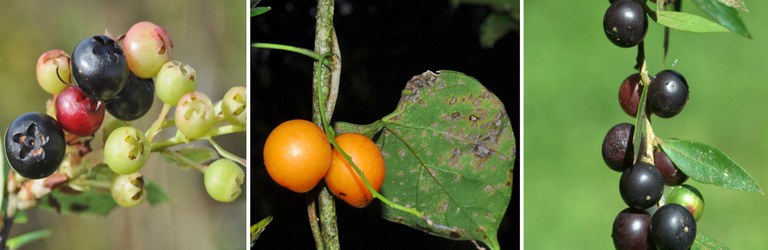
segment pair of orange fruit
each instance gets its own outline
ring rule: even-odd
[[[305,120],[291,120],[281,124],[272,131],[266,141],[264,148],[264,161],[267,170],[272,179],[280,185],[295,192],[304,193],[313,189],[321,179],[325,178],[325,183],[334,195],[355,207],[362,208],[368,205],[373,199],[371,192],[367,189],[363,181],[353,168],[336,149],[332,149],[324,132],[315,124]],[[385,174],[385,163],[380,150],[371,139],[363,135],[355,133],[345,133],[335,137],[336,144],[347,153],[355,164],[362,172],[374,189],[379,190],[383,182]]]

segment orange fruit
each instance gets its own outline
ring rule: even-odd
[[[290,120],[279,125],[270,133],[265,143],[263,153],[265,166],[272,179],[280,185],[295,192],[304,193],[313,189],[326,173],[329,168],[331,160],[331,148],[325,133],[314,123],[304,120]]]
[[[362,208],[368,205],[373,199],[371,192],[367,189],[363,181],[353,168],[336,149],[333,149],[331,166],[325,176],[325,181],[328,188],[338,197],[354,207]],[[336,143],[349,155],[351,159],[358,167],[375,190],[379,190],[383,182],[385,174],[385,162],[380,150],[374,142],[366,136],[355,133],[346,133],[340,135],[335,138]]]

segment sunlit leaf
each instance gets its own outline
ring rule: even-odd
[[[721,243],[700,233],[697,233],[696,238],[692,246],[691,245],[691,250],[726,250],[729,248],[727,247]]]
[[[692,0],[702,11],[715,20],[719,24],[728,29],[744,37],[751,38],[751,36],[747,30],[745,25],[738,15],[738,11],[730,7],[723,4],[717,0]]]
[[[660,24],[673,29],[692,32],[728,32],[728,29],[718,24],[701,17],[689,13],[670,11],[657,11],[657,22]]]

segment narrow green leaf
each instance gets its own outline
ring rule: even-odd
[[[705,13],[712,18],[719,24],[728,29],[744,37],[751,38],[751,36],[747,30],[745,25],[738,15],[738,11],[735,9],[725,5],[717,0],[693,0],[694,3]]]
[[[265,13],[272,9],[270,8],[272,7],[254,7],[256,8],[251,8],[250,13],[252,18],[253,17],[254,17]]]
[[[9,249],[14,250],[19,248],[28,243],[45,238],[51,235],[51,231],[49,230],[43,229],[22,234],[22,235],[11,238],[7,241],[7,245]]]
[[[169,202],[171,200],[169,196],[157,185],[153,182],[149,181],[146,186],[147,197],[146,197],[150,205],[154,206],[161,203],[165,202]]]
[[[480,42],[482,47],[488,48],[492,48],[497,40],[501,39],[515,28],[517,24],[516,24],[511,16],[503,13],[490,13],[486,18],[480,26],[479,30],[480,36]]]
[[[700,233],[697,233],[696,238],[691,247],[691,250],[726,250],[729,248],[728,247],[721,243]]]
[[[434,223],[429,223],[410,214],[386,206],[382,206],[382,216],[386,219],[438,236],[456,240],[472,240],[484,242],[491,249],[498,249],[497,232],[511,197],[512,173],[516,151],[515,139],[510,120],[500,100],[475,79],[459,72],[441,70],[438,74],[428,71],[412,78],[406,85],[396,110],[382,119],[384,129],[376,141],[382,151],[387,167],[386,176],[380,192],[396,203],[419,210]]]
[[[273,218],[272,216],[267,216],[267,217],[263,219],[259,222],[251,226],[250,231],[251,246],[252,248],[255,242],[265,230],[266,228],[271,222]]]
[[[742,0],[719,0],[719,2],[723,3],[723,4],[745,12],[749,12],[744,4]]]
[[[381,120],[377,120],[377,121],[371,124],[364,125],[360,125],[344,122],[334,122],[334,130],[338,133],[348,132],[352,132],[362,134],[368,137],[373,137],[377,133],[383,128],[384,124]]]
[[[692,141],[672,139],[666,139],[661,144],[662,149],[677,166],[682,171],[691,178],[702,183],[711,184],[737,190],[751,192],[763,193],[762,189],[756,181],[741,167],[719,150],[711,146],[701,143]]]
[[[728,29],[718,24],[701,17],[689,13],[669,11],[657,11],[657,22],[662,25],[670,28],[684,31],[705,33],[708,32],[728,32]]]

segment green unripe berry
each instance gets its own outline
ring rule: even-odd
[[[155,85],[156,95],[165,103],[169,105],[176,105],[181,97],[185,94],[195,90],[196,88],[196,72],[190,65],[177,61],[169,61],[162,66],[155,79]]]
[[[209,97],[200,92],[194,91],[186,94],[179,100],[175,113],[175,122],[178,129],[190,140],[205,136],[215,123],[215,116],[212,103]]]
[[[112,131],[105,143],[104,148],[104,161],[113,172],[120,174],[130,174],[139,170],[145,163],[149,157],[151,149],[150,143],[141,131],[132,127],[121,127]]]
[[[114,180],[110,189],[112,197],[117,204],[123,207],[132,207],[141,203],[144,199],[146,195],[145,184],[142,174],[138,172],[126,175],[118,175]]]
[[[237,126],[245,126],[246,124],[247,107],[246,100],[246,88],[242,86],[237,86],[228,90],[224,96],[222,100],[222,112],[226,120],[230,123]]]
[[[684,207],[690,211],[696,221],[699,221],[703,214],[703,211],[705,204],[703,197],[699,191],[692,186],[685,184],[678,187],[674,187],[673,186],[666,199],[667,204],[673,203],[678,204]]]
[[[242,191],[240,187],[244,181],[245,175],[243,169],[238,166],[235,162],[227,159],[220,159],[210,164],[206,169],[204,175],[204,182],[206,190],[211,197],[216,200],[222,202],[231,202],[238,198]]]

